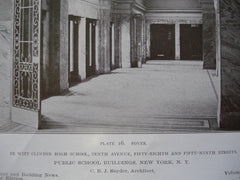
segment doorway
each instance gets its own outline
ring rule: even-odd
[[[95,74],[96,68],[96,20],[87,18],[86,21],[86,76],[89,77]]]
[[[153,24],[150,26],[151,36],[151,59],[156,60],[174,60],[175,58],[175,25],[161,24]]]
[[[198,24],[181,24],[180,27],[180,43],[181,59],[184,60],[202,60],[202,25]]]
[[[70,15],[69,18],[69,56],[68,66],[69,68],[69,82],[70,86],[78,82],[80,82],[81,78],[79,76],[79,54],[78,50],[79,38],[79,25],[80,17]]]

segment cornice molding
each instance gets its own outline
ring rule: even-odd
[[[131,15],[131,11],[127,10],[115,10],[111,12],[114,14],[126,14]]]
[[[119,4],[128,4],[133,5],[133,7],[143,11],[147,10],[146,9],[145,5],[137,2],[136,0],[114,0],[112,1],[114,5]]]
[[[199,0],[200,4],[214,4],[214,0]]]
[[[99,6],[99,2],[97,1],[96,3],[90,2],[87,0],[82,0],[78,3],[85,3],[85,4],[90,6],[93,7],[98,8]]]
[[[134,2],[134,0],[113,0],[113,3],[124,4],[130,4]]]
[[[143,12],[146,12],[146,7],[142,4],[135,1],[134,5],[134,9],[135,8]]]
[[[202,9],[181,9],[177,10],[167,9],[146,9],[146,13],[202,13]]]
[[[214,5],[214,0],[199,0],[200,4],[201,4],[202,8],[192,9],[170,9],[152,8],[147,8],[145,4],[140,3],[135,0],[114,0],[112,1],[115,6],[123,4],[127,4],[131,5],[132,8],[137,10],[143,13],[177,13],[203,13],[203,9],[206,9],[205,7],[207,6],[210,7],[213,5]],[[208,9],[210,8],[206,8]],[[204,5],[204,8],[203,7]]]

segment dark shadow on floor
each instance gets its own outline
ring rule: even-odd
[[[41,117],[41,125],[39,129],[39,130],[46,129],[64,129],[68,127],[62,123],[57,121],[53,121],[53,120],[43,115]]]

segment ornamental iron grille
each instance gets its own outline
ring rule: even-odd
[[[21,108],[34,111],[39,111],[40,107],[40,93],[39,89],[40,77],[40,39],[40,22],[41,0],[14,0],[14,12],[13,39],[14,37],[13,58],[13,105],[14,107]]]

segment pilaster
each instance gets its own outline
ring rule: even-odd
[[[131,20],[132,21],[131,24],[132,24],[131,29],[131,67],[141,67],[142,62],[143,50],[143,15],[141,14],[133,14]]]
[[[98,37],[99,41],[98,46],[99,47],[98,54],[98,63],[99,68],[98,69],[98,73],[107,73],[111,71],[110,62],[111,58],[110,57],[110,30],[111,12],[111,1],[109,0],[100,0],[99,14],[98,30],[99,35]]]
[[[240,58],[239,60],[240,54],[240,0],[219,0],[220,10],[220,27],[221,61],[220,68],[221,66],[221,75],[220,73],[221,81],[221,106],[220,123],[222,128],[227,129],[235,129],[240,130],[240,87],[239,89],[240,83]]]
[[[177,23],[175,25],[175,60],[180,60],[180,25],[181,24]]]
[[[59,68],[60,80],[60,85],[59,83],[60,88],[60,92],[64,92],[65,91],[69,88],[68,75],[68,48],[65,47],[68,47],[68,0],[61,0],[60,5],[60,53],[60,64]]]
[[[49,2],[49,49],[49,88],[48,95],[51,96],[58,94],[60,94],[60,67],[59,69],[60,63],[60,4],[61,0],[52,0],[50,1]]]
[[[203,68],[206,69],[216,69],[216,25],[216,18],[215,13],[214,4],[213,0],[200,0],[201,6],[202,6],[203,22]]]

